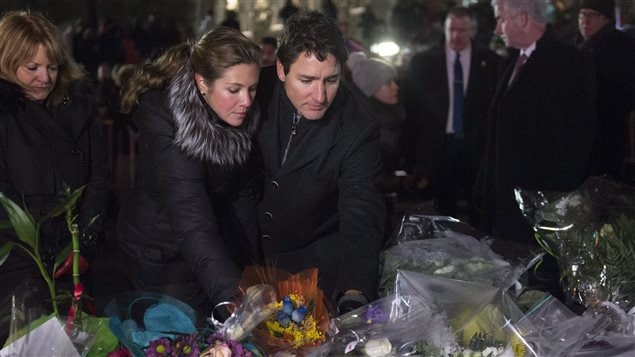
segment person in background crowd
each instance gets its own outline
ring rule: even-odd
[[[276,61],[277,39],[271,36],[265,36],[260,40],[261,58],[261,67],[265,67],[275,65]]]
[[[623,179],[622,171],[627,147],[627,129],[629,114],[635,107],[635,40],[624,33],[616,29],[614,21],[615,11],[615,2],[611,0],[583,0],[579,6],[578,19],[580,37],[577,42],[579,48],[591,55],[595,66],[597,86],[597,109],[598,129],[595,144],[591,153],[590,174],[595,175],[607,174],[615,179]]]
[[[120,110],[119,97],[119,88],[117,87],[113,78],[112,67],[108,62],[102,62],[97,69],[97,118],[100,120],[116,120],[116,118],[119,114]]]
[[[591,59],[579,50],[556,40],[552,30],[546,20],[546,3],[541,0],[524,1],[498,0],[493,3],[497,20],[496,34],[502,37],[508,47],[512,47],[516,52],[502,63],[503,70],[492,105],[487,145],[477,181],[485,215],[484,223],[491,222],[491,233],[497,237],[524,245],[534,243],[533,230],[523,216],[515,197],[514,188],[518,187],[522,189],[567,192],[576,189],[587,177],[587,168],[596,126],[595,111],[595,75]],[[557,265],[548,255],[537,271],[530,271],[528,285],[547,290],[559,298],[563,298]],[[487,232],[490,226],[483,226]]]
[[[401,139],[403,130],[402,126],[406,117],[406,112],[400,101],[399,94],[398,75],[396,70],[392,64],[380,58],[370,58],[362,52],[353,52],[348,58],[346,66],[350,72],[353,88],[358,90],[363,96],[367,97],[380,126],[380,143],[382,151],[382,160],[384,167],[384,173],[382,183],[382,191],[386,197],[387,217],[385,234],[389,234],[393,231],[392,223],[390,219],[395,212],[394,201],[397,187],[402,185],[396,175],[396,171],[404,169],[403,150]]]
[[[225,14],[225,19],[221,22],[220,26],[223,26],[235,29],[239,31],[240,31],[240,23],[238,19],[238,13],[232,10],[228,10]]]
[[[587,166],[596,126],[595,111],[595,75],[591,59],[579,50],[555,40],[551,28],[546,22],[546,3],[540,0],[522,1],[500,0],[494,2],[497,21],[496,34],[502,36],[507,46],[519,51],[503,62],[503,70],[492,105],[488,139],[484,162],[480,169],[482,175],[484,207],[492,223],[491,229],[495,235],[512,240],[524,242],[532,241],[532,229],[523,217],[514,196],[514,186],[532,190],[569,191],[577,188],[587,176]]]
[[[292,15],[300,10],[294,3],[294,0],[285,0],[285,2],[284,6],[280,9],[278,13],[278,17],[281,19],[283,24],[286,23],[287,19]]]
[[[235,296],[243,265],[259,260],[255,242],[257,223],[255,219],[256,190],[250,188],[245,167],[251,152],[252,142],[258,123],[258,116],[253,104],[259,73],[259,47],[239,32],[228,27],[218,27],[206,34],[196,44],[183,43],[170,49],[154,62],[131,78],[123,94],[122,107],[125,112],[134,110],[133,119],[139,131],[137,169],[138,177],[119,214],[117,225],[118,241],[131,282],[136,289],[170,294],[188,304],[207,317],[214,306]]]
[[[384,199],[380,189],[382,174],[381,151],[378,122],[365,99],[341,85],[342,69],[348,57],[345,40],[333,20],[317,11],[300,11],[288,19],[280,41],[277,66],[262,70],[276,71],[277,77],[272,80],[263,80],[273,76],[261,75],[258,100],[262,108],[263,124],[257,137],[266,175],[263,194],[259,207],[259,217],[265,260],[284,270],[294,273],[310,268],[319,268],[319,285],[327,298],[338,302],[340,313],[364,304],[375,297],[377,288],[379,250],[383,239],[384,221],[386,216]]]
[[[56,26],[42,14],[24,11],[7,12],[0,21],[0,192],[20,206],[26,208],[37,222],[61,201],[66,184],[72,190],[85,186],[84,193],[75,208],[76,220],[81,232],[81,254],[90,260],[96,251],[97,244],[102,240],[109,196],[107,164],[95,118],[95,97],[86,74],[69,53]],[[15,247],[0,269],[0,301],[10,294],[17,285],[31,276],[40,277],[32,258],[19,249]],[[49,219],[40,227],[39,239],[42,258],[48,268],[52,267],[55,256],[72,241],[64,217]],[[17,238],[8,230],[1,230],[0,246]],[[90,288],[90,277],[84,277],[82,282]],[[0,216],[4,221],[8,218],[2,208]]]
[[[201,21],[198,28],[198,36],[200,37],[202,36],[211,30],[216,26],[216,22],[214,17],[214,13],[213,9],[209,9],[205,15],[205,16]]]
[[[355,52],[350,55],[346,63],[351,73],[353,83],[369,101],[380,125],[380,140],[382,151],[382,156],[385,172],[392,174],[396,170],[401,169],[401,149],[400,142],[402,131],[402,125],[405,120],[405,111],[399,100],[399,88],[396,70],[391,63],[378,58],[370,58],[362,52]]]
[[[409,135],[414,139],[415,151],[412,176],[418,181],[425,180],[428,185],[427,190],[437,201],[442,215],[456,216],[458,200],[463,199],[467,201],[469,223],[476,227],[478,220],[478,213],[472,198],[472,190],[486,139],[486,131],[489,109],[496,87],[498,69],[501,58],[494,52],[485,47],[477,46],[473,40],[476,30],[476,21],[472,18],[470,10],[464,7],[454,7],[448,13],[444,23],[445,36],[442,43],[428,50],[415,55],[411,60],[407,78],[408,83],[406,96],[411,124],[414,129]],[[414,186],[420,183],[412,182]]]

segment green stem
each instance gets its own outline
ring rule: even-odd
[[[18,243],[17,246],[19,247],[29,255],[31,256],[36,264],[41,275],[47,285],[51,299],[52,306],[55,316],[59,316],[59,312],[57,304],[57,296],[55,288],[55,281],[49,275],[41,259],[39,259],[39,250],[35,250],[35,254],[23,245]]]
[[[80,283],[80,274],[79,269],[80,253],[79,230],[77,223],[72,223],[69,229],[71,234],[73,259],[72,272],[73,284],[76,285]]]

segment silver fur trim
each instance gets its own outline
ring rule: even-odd
[[[240,127],[234,127],[224,124],[211,109],[207,110],[207,104],[200,98],[195,83],[194,74],[189,63],[180,68],[168,89],[168,105],[172,113],[175,123],[175,133],[174,144],[186,152],[189,156],[223,166],[242,165],[247,159],[252,147],[252,137],[255,133],[258,123],[258,112],[252,108],[245,121]]]

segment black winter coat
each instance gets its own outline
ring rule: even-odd
[[[591,38],[579,47],[584,51],[590,53],[595,66],[597,82],[597,109],[598,127],[595,144],[592,150],[591,167],[591,174],[596,175],[608,174],[616,179],[620,179],[622,175],[622,169],[627,148],[627,130],[630,111],[635,110],[635,40],[623,32],[614,28],[612,23],[608,23]]]
[[[248,190],[243,169],[251,148],[251,138],[249,133],[255,131],[257,121],[255,117],[245,123],[246,128],[234,128],[225,124],[209,109],[194,86],[193,77],[181,72],[167,90],[148,92],[142,96],[133,118],[139,129],[139,154],[137,165],[138,178],[119,215],[117,229],[119,242],[133,285],[139,289],[167,293],[189,304],[202,313],[208,313],[214,305],[235,296],[242,266],[258,256],[257,249],[249,246],[246,236],[256,237],[257,225],[255,215],[256,192]]]
[[[19,205],[27,208],[37,221],[59,203],[65,184],[73,190],[87,184],[83,196],[76,207],[77,221],[81,230],[90,232],[93,236],[102,234],[109,194],[107,165],[99,131],[94,114],[94,97],[83,91],[65,99],[63,103],[49,109],[46,105],[26,99],[17,85],[0,79],[0,191]],[[56,254],[71,241],[64,217],[49,219],[41,228],[40,242],[44,259],[50,263]],[[34,265],[30,258],[20,254],[19,249],[14,249],[9,259],[0,269],[2,273]],[[13,238],[13,234],[5,230],[0,232],[0,245]],[[1,287],[8,281],[0,274]],[[0,218],[6,219],[5,211],[0,209]],[[95,222],[88,228],[88,223],[97,216]],[[20,277],[13,271],[11,275],[13,279]],[[15,286],[0,289],[4,293]]]
[[[492,231],[497,236],[526,243],[533,242],[533,231],[523,216],[514,195],[514,187],[530,190],[559,191],[564,192],[576,189],[587,176],[587,169],[596,126],[595,105],[595,76],[591,59],[580,51],[556,40],[551,29],[549,28],[537,42],[535,50],[528,59],[523,69],[512,84],[508,85],[518,54],[512,56],[503,63],[504,73],[499,82],[492,106],[487,146],[477,181],[486,215],[484,222],[492,222]]]
[[[265,69],[262,74],[259,95],[262,100],[263,124],[257,138],[264,160],[266,178],[259,214],[263,248],[267,261],[293,274],[308,268],[319,268],[319,284],[328,298],[334,298],[337,293],[350,289],[361,290],[369,299],[376,295],[379,250],[382,243],[385,217],[385,204],[380,188],[382,167],[378,125],[365,98],[355,95],[341,84],[333,103],[322,119],[310,121],[301,118],[299,132],[292,145],[285,164],[281,166],[282,153],[288,137],[284,133],[283,125],[291,126],[291,114],[295,111],[284,91],[282,83]]]

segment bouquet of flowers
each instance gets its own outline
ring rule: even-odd
[[[520,188],[515,189],[516,198],[521,210],[536,232],[536,239],[546,252],[557,259],[569,298],[587,308],[599,306],[603,302],[614,303],[626,311],[634,307],[635,289],[635,261],[632,257],[635,253],[635,188],[600,177],[590,177],[574,192],[562,193],[524,190]]]
[[[394,355],[443,356],[459,351],[455,338],[448,326],[447,318],[438,313],[418,295],[402,294],[391,294],[336,318],[334,322],[339,332],[335,337],[332,351],[339,355],[350,354],[361,354],[373,357]]]
[[[395,284],[396,295],[404,296],[411,295],[420,297],[436,315],[442,316],[443,327],[433,326],[433,330],[443,328],[454,336],[454,340],[428,340],[426,345],[438,348],[436,353],[429,347],[426,356],[513,356],[517,357],[546,355],[536,348],[536,344],[529,342],[527,338],[535,329],[528,320],[523,319],[523,314],[506,291],[500,288],[473,282],[456,280],[417,272],[399,271]]]
[[[275,287],[277,299],[266,319],[253,330],[253,341],[268,355],[283,355],[316,356],[326,355],[330,348],[330,336],[334,333],[328,329],[330,321],[323,292],[317,287],[318,269],[309,269],[293,275],[274,268],[247,267],[241,280],[240,287],[245,290],[249,287],[263,283]]]

